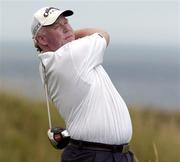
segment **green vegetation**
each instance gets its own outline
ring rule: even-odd
[[[143,110],[141,109],[142,110],[133,109],[133,111],[131,111],[131,114],[133,122],[133,129],[134,129],[132,141],[132,147],[139,162],[179,162],[180,160],[180,150],[179,152],[180,146],[180,112],[166,112],[158,110],[152,107],[150,107]]]
[[[48,121],[47,116],[46,103],[39,101],[31,101],[28,99],[11,95],[1,92],[0,95],[0,126],[1,130],[0,147],[0,162],[46,162],[59,161],[60,155],[61,152],[54,149],[50,144],[47,138]],[[134,152],[136,156],[138,162],[176,162],[180,161],[180,156],[179,152],[180,144],[180,113],[174,112],[165,112],[157,110],[151,108],[147,109],[138,109],[133,106],[130,110],[131,115],[133,124],[133,136],[131,144]],[[63,126],[64,124],[62,119],[60,119],[58,114],[55,108],[51,108],[52,113],[54,126]]]

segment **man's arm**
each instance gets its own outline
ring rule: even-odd
[[[105,39],[107,43],[108,46],[110,39],[110,38],[109,34],[106,32],[100,29],[92,28],[86,28],[84,29],[76,30],[75,33],[75,39],[81,38],[92,34],[97,33],[101,34]]]

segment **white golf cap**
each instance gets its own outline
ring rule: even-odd
[[[73,15],[73,11],[71,10],[59,10],[58,8],[52,7],[44,7],[40,9],[36,12],[35,12],[32,23],[31,28],[31,30],[33,38],[35,38],[37,33],[42,26],[47,26],[53,24],[57,19],[60,15],[62,15],[66,17],[69,16]]]

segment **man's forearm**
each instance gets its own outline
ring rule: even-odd
[[[102,30],[94,28],[83,28],[85,29],[80,29],[75,31],[75,35],[76,39],[84,37],[95,33]]]
[[[80,29],[75,31],[75,39],[81,38],[95,33],[100,33],[106,40],[108,45],[109,41],[109,34],[106,32],[100,29],[94,28],[83,28],[85,29]]]

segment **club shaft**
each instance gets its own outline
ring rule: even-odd
[[[46,97],[47,109],[48,115],[49,127],[51,130],[52,127],[51,116],[49,102],[47,88],[47,84],[45,84],[45,93]]]

